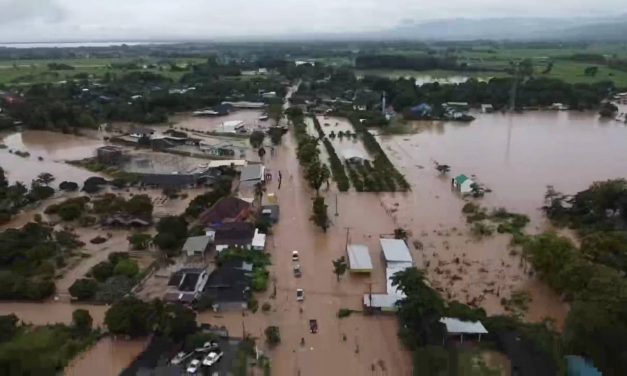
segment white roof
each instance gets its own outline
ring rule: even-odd
[[[396,302],[401,298],[395,295],[385,294],[364,294],[363,299],[364,306],[368,307],[372,307],[391,308],[395,307]]]
[[[443,323],[446,327],[448,334],[487,334],[488,332],[482,324],[481,322],[464,321],[454,318],[442,317],[439,322]]]
[[[364,153],[357,149],[351,148],[347,148],[349,149],[344,149],[342,152],[344,159],[349,159],[358,158],[364,160],[368,159],[368,158]]]
[[[408,248],[404,240],[398,239],[394,239],[380,238],[380,242],[381,246],[386,262],[406,262],[413,263],[413,259]]]
[[[369,250],[366,245],[356,244],[348,244],[347,249],[349,264],[351,270],[372,270],[373,268],[371,259],[369,254]]]
[[[222,126],[225,127],[236,127],[244,125],[244,122],[240,120],[229,120],[231,121],[226,121],[222,123]]]
[[[393,282],[392,279],[395,274],[408,268],[414,266],[410,263],[396,263],[393,265],[389,265],[386,269],[386,289],[387,293],[401,297],[405,297],[405,294],[396,287],[398,286],[393,286]]]
[[[254,238],[253,236],[252,243],[252,247],[255,248],[265,248],[266,238],[266,234],[264,234],[260,233],[258,229],[255,229]]]
[[[240,181],[253,181],[257,180],[264,181],[264,176],[265,166],[260,164],[254,164],[252,165],[248,165],[242,168],[240,176]]]
[[[248,165],[246,160],[210,160],[208,164],[209,169],[210,168],[214,168],[226,166],[231,166],[231,165],[239,167]]]

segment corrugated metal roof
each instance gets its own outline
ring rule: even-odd
[[[350,269],[353,270],[372,270],[373,267],[368,247],[366,245],[356,244],[349,244],[347,247],[347,251]]]
[[[192,237],[188,237],[183,247],[183,251],[187,253],[200,252],[204,252],[206,249],[211,239],[209,236],[196,236]]]
[[[381,238],[380,242],[382,249],[386,262],[407,262],[412,263],[413,259],[408,248],[404,240],[398,239],[391,239]]]
[[[442,317],[439,322],[443,323],[446,327],[448,334],[487,334],[488,332],[482,324],[481,322],[463,321],[456,318]]]
[[[240,177],[240,181],[259,180],[263,180],[263,176],[264,166],[260,164],[254,165],[248,165],[242,168]]]

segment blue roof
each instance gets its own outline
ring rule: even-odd
[[[573,355],[568,355],[570,356],[566,356],[567,364],[567,376],[602,376],[602,373],[589,361],[582,357]]]

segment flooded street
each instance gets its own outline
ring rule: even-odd
[[[21,181],[27,185],[42,172],[48,172],[56,177],[56,185],[64,180],[80,182],[95,174],[86,170],[66,164],[66,160],[80,159],[93,156],[97,148],[104,145],[103,141],[95,138],[90,138],[55,132],[27,130],[22,132],[10,133],[0,140],[8,148],[0,150],[0,165],[5,170],[10,181]],[[9,150],[16,150],[30,152],[30,157],[23,157],[10,153]],[[40,156],[44,160],[37,160]]]
[[[111,337],[105,337],[100,340],[90,349],[77,357],[64,371],[65,376],[80,376],[84,375],[99,376],[106,376],[119,375],[144,349],[147,344],[147,339],[133,340],[112,339]]]

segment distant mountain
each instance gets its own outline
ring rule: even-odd
[[[546,40],[555,39],[566,40],[570,39],[613,40],[627,40],[627,16],[608,19],[596,18],[522,18],[448,19],[431,21],[407,23],[394,28],[376,33],[378,38],[433,40],[475,40],[482,39],[501,40],[505,39],[516,40]]]

